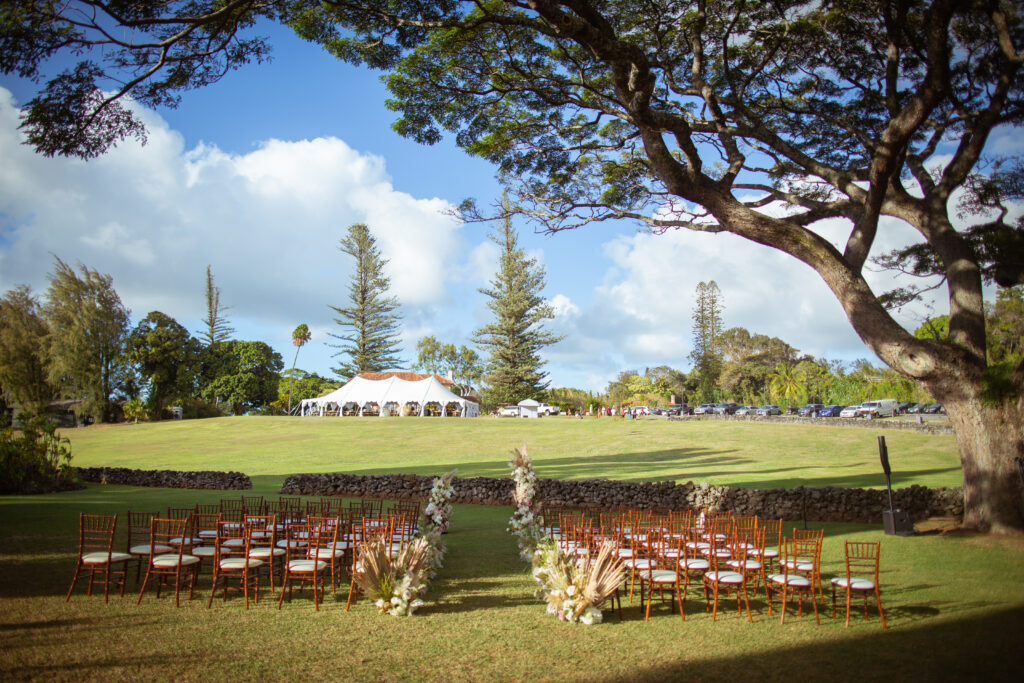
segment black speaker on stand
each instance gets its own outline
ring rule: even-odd
[[[910,536],[914,535],[914,528],[912,519],[908,511],[894,508],[891,483],[891,470],[888,458],[885,437],[880,435],[878,441],[880,459],[887,482],[889,501],[889,510],[883,511],[883,526],[885,534],[889,535]]]

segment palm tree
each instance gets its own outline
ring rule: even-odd
[[[775,374],[771,375],[769,387],[772,395],[777,400],[784,400],[790,405],[800,402],[806,392],[805,379],[800,373],[795,372],[792,366],[781,363],[776,366]]]
[[[296,351],[289,379],[288,404],[288,414],[291,415],[292,401],[292,388],[296,363],[299,350],[304,345],[311,339],[311,334],[306,324],[301,324],[292,332],[292,339],[293,343],[296,347]]]

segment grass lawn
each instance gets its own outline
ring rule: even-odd
[[[853,428],[706,421],[674,422],[654,418],[637,420],[549,418],[537,420],[495,419],[458,420],[426,419],[240,417],[127,425],[104,425],[68,431],[77,466],[112,466],[180,470],[229,469],[279,482],[290,473],[317,472],[439,474],[458,466],[460,476],[508,477],[507,453],[526,440],[539,477],[563,479],[608,478],[629,481],[697,481],[760,488],[782,488],[802,485],[877,488],[885,485],[877,454],[877,434],[885,434],[894,474],[894,486],[958,486],[963,480],[954,436]]]
[[[344,612],[344,590],[315,612],[307,594],[277,610],[268,593],[247,613],[237,595],[206,609],[209,579],[204,577],[197,598],[176,610],[172,600],[149,591],[138,607],[133,596],[104,601],[79,589],[67,605],[62,601],[73,571],[78,513],[155,509],[219,500],[221,492],[91,486],[83,491],[42,496],[0,497],[0,676],[6,679],[109,680],[337,679],[376,680],[816,680],[1016,679],[1024,660],[1020,634],[1024,631],[1024,543],[1017,539],[932,534],[909,538],[885,537],[876,526],[825,524],[824,572],[840,571],[842,538],[883,540],[883,597],[890,628],[884,632],[877,617],[853,619],[850,630],[826,613],[818,626],[811,614],[768,617],[763,595],[753,601],[754,624],[738,617],[731,603],[714,624],[694,594],[687,599],[685,623],[664,604],[644,623],[635,604],[625,607],[623,620],[606,610],[607,623],[592,627],[557,622],[532,596],[532,580],[504,528],[510,509],[458,505],[453,512],[448,557],[419,614],[406,620],[381,616],[365,601]],[[92,428],[71,433],[76,464],[185,469],[234,469],[253,474],[255,491],[272,498],[287,473],[313,471],[438,473],[458,464],[461,474],[505,476],[505,453],[525,437],[542,476],[693,480],[775,486],[798,482],[878,486],[873,431],[713,423],[477,420],[446,427],[411,420],[397,427],[365,420],[344,424],[270,418],[230,419],[186,423]],[[951,438],[894,433],[886,438],[901,483],[957,484],[955,447]]]

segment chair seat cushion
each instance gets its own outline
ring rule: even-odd
[[[221,545],[226,547],[237,548],[244,547],[245,543],[245,540],[241,538],[230,538],[223,541]]]
[[[814,562],[799,560],[795,561],[787,559],[783,563],[783,565],[792,570],[803,572],[811,572],[814,568]]]
[[[750,559],[744,560],[730,560],[726,563],[732,568],[738,570],[742,568],[748,571],[758,571],[762,568],[760,562]]]
[[[249,556],[254,558],[265,559],[269,557],[279,557],[285,555],[286,551],[281,548],[259,547],[250,549]]]
[[[654,583],[670,583],[675,584],[677,576],[676,572],[668,570],[653,570],[650,577],[650,581]]]
[[[639,570],[645,570],[652,566],[651,560],[645,559],[627,559],[623,564],[627,567]]]
[[[127,553],[115,552],[108,553],[104,552],[90,552],[82,555],[82,562],[85,564],[102,564],[122,562],[133,559],[131,555]]]
[[[293,540],[289,540],[285,539],[283,540],[277,541],[276,546],[280,548],[286,549],[290,547],[293,548],[301,548],[305,547],[309,544],[305,541]]]
[[[191,538],[186,538],[178,537],[176,538],[169,539],[168,544],[174,546],[183,545],[197,545],[201,543],[202,539],[193,537]]]
[[[811,583],[807,577],[796,575],[789,575],[788,577],[784,574],[773,574],[768,577],[771,582],[780,585],[788,585],[789,587],[800,588],[811,588]]]
[[[168,568],[178,566],[179,562],[179,556],[175,553],[170,553],[159,555],[153,558],[153,566],[160,568]],[[182,554],[180,557],[180,566],[187,566],[200,562],[200,558],[189,554]]]
[[[316,571],[323,571],[327,566],[327,562],[320,560],[316,561],[310,560],[294,560],[288,563],[288,567],[289,571],[301,573],[310,573]]]
[[[216,538],[218,534],[217,530],[200,530],[197,535],[200,538],[205,539],[209,539]]]
[[[616,550],[618,557],[623,558],[632,558],[634,554],[631,549],[624,548]]]
[[[695,558],[685,560],[685,563],[680,563],[680,566],[688,570],[693,571],[701,570],[700,571],[709,569],[709,561],[705,559]]]
[[[849,589],[855,591],[874,591],[875,585],[872,580],[854,577],[850,577],[849,582],[846,577],[837,577],[830,580],[832,585],[847,589],[849,583]]]
[[[345,550],[336,548],[332,549],[329,547],[324,547],[310,551],[308,559],[314,559],[330,561],[334,558],[342,556]]]
[[[216,553],[216,548],[213,546],[200,546],[191,549],[191,554],[197,557],[203,558],[206,557],[214,557]]]
[[[232,557],[230,558],[221,560],[220,567],[223,570],[240,570],[248,566],[248,568],[255,568],[263,565],[264,563],[261,559],[251,558]]]
[[[705,576],[709,581],[727,584],[741,584],[744,580],[743,574],[731,571],[712,571],[706,573]]]
[[[128,550],[131,555],[149,555],[151,548],[150,544],[145,544],[133,546]],[[157,545],[155,548],[157,553],[166,553],[174,550],[172,547],[164,545]]]

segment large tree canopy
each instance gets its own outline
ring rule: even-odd
[[[866,344],[891,368],[919,382],[945,405],[961,445],[967,526],[1007,531],[1024,529],[1024,508],[1013,459],[1024,456],[1024,364],[993,378],[987,357],[983,282],[989,278],[1005,286],[1024,281],[1021,228],[1006,203],[1020,197],[1021,161],[987,148],[996,130],[1019,126],[1024,109],[1021,71],[1024,29],[1019,3],[1008,0],[849,0],[749,2],[742,0],[482,0],[472,3],[401,0],[283,0],[270,6],[241,2],[142,2],[112,19],[141,37],[185,30],[190,37],[219,36],[271,11],[342,59],[394,69],[388,80],[399,133],[430,144],[449,131],[467,151],[495,162],[518,197],[519,209],[553,231],[627,217],[661,230],[726,231],[788,254],[817,270]],[[87,66],[56,81],[29,107],[26,124],[33,142],[44,153],[88,154],[133,129],[115,116],[82,117],[94,99]],[[876,255],[883,264],[932,278],[926,286],[945,288],[949,307],[949,335],[944,339],[918,339],[897,323],[887,308],[915,297],[916,287],[874,293],[863,274],[879,238],[901,220],[916,230],[920,241],[908,251]],[[4,14],[0,67],[36,76],[42,60],[63,49],[88,46],[64,17],[82,4],[20,1]],[[108,44],[108,55],[129,55],[108,65],[130,76],[165,64],[159,49]],[[163,80],[164,92],[204,83],[183,65],[203,66],[205,57],[182,60],[181,78]],[[835,244],[822,228],[824,220],[845,225],[846,236]],[[251,49],[235,57],[221,50],[228,66],[258,54]],[[61,144],[81,133],[88,138],[77,147]],[[155,94],[142,89],[140,98],[155,103]]]

